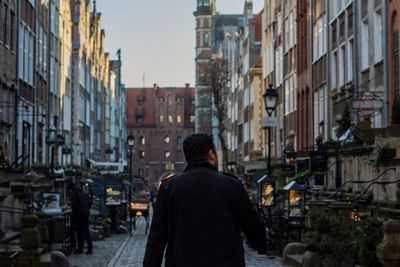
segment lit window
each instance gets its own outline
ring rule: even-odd
[[[173,119],[172,115],[169,115],[168,118],[169,123],[173,123]]]
[[[160,117],[160,121],[161,123],[164,122],[164,116],[162,115],[160,115],[159,119]]]
[[[190,115],[190,122],[193,123],[195,122],[195,116],[194,115]]]
[[[171,156],[171,152],[169,151],[165,151],[164,155],[165,159],[169,159]]]
[[[170,137],[168,136],[167,135],[164,139],[164,143],[169,144],[170,142]]]
[[[206,46],[208,46],[209,42],[209,34],[207,33],[204,34],[203,44]]]
[[[182,121],[181,117],[179,114],[177,117],[177,123],[181,123]]]
[[[144,145],[145,143],[145,137],[141,136],[143,137],[140,137],[140,144]]]
[[[141,159],[145,158],[145,151],[139,151],[139,155]]]

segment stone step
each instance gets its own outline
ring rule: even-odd
[[[285,264],[292,267],[303,267],[303,254],[294,254],[292,255],[287,255],[285,260]]]
[[[42,255],[41,256],[39,264],[40,267],[51,267],[51,255],[50,253],[46,253]]]

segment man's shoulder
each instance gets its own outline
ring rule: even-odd
[[[176,174],[172,174],[168,175],[164,177],[160,180],[161,182],[162,183],[163,183],[170,180],[176,176]]]
[[[237,179],[235,180],[240,180],[240,178],[230,173],[225,172],[221,172],[221,174],[230,178]]]
[[[224,177],[224,178],[232,183],[239,185],[243,184],[242,183],[242,180],[237,176],[233,174],[225,172],[220,172],[220,175]]]

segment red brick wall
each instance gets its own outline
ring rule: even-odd
[[[300,151],[308,148],[311,144],[311,140],[310,136],[311,130],[311,121],[312,121],[310,97],[311,97],[309,90],[310,86],[310,51],[311,49],[309,39],[309,27],[310,21],[308,16],[310,4],[309,4],[310,0],[299,0],[297,3],[297,70],[298,75],[297,78],[297,117],[296,121],[297,135],[297,146]]]
[[[183,152],[182,143],[185,137],[193,133],[194,129],[194,123],[190,121],[190,116],[194,114],[194,88],[184,87],[186,88],[132,88],[127,90],[127,132],[133,134],[135,138],[135,143],[133,159],[133,174],[138,175],[142,172],[143,176],[147,177],[150,185],[156,183],[160,176],[167,171],[166,167],[169,162],[174,165],[175,172],[182,172],[186,166]],[[165,155],[166,151],[170,152],[170,158],[166,160]],[[144,116],[141,122],[137,120],[138,116]],[[145,143],[141,144],[141,137],[145,138]],[[169,142],[163,140],[168,136]],[[144,157],[141,156],[141,151],[144,151]],[[181,122],[178,122],[178,116],[180,116]],[[160,120],[160,116],[163,116],[163,121]],[[171,115],[172,122],[168,120]]]

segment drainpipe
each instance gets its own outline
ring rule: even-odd
[[[384,36],[383,40],[384,60],[384,100],[383,113],[384,117],[383,122],[383,127],[387,127],[389,124],[389,70],[388,61],[389,57],[388,50],[389,50],[388,43],[389,34],[388,33],[389,28],[388,27],[388,22],[389,18],[388,13],[388,0],[383,0],[383,25],[384,31],[383,29]]]
[[[16,87],[15,108],[15,124],[14,122],[15,128],[15,161],[16,165],[17,163],[19,151],[18,145],[19,147],[19,142],[18,135],[19,137],[18,128],[19,123],[18,120],[18,114],[19,94],[20,87],[19,76],[19,54],[17,51],[16,56]],[[17,24],[16,31],[17,29],[16,40],[16,46],[17,44],[16,50],[19,51],[19,44],[20,18],[20,13],[21,15],[20,8],[20,1],[17,1]]]
[[[327,46],[327,50],[325,55],[326,57],[326,70],[328,70],[326,78],[326,87],[325,91],[327,95],[326,97],[327,103],[327,117],[326,132],[327,141],[332,138],[332,132],[331,130],[333,125],[332,124],[332,114],[333,114],[332,110],[331,93],[330,95],[331,90],[330,86],[331,82],[331,76],[329,75],[331,68],[330,69],[331,64],[330,51],[331,41],[329,27],[329,14],[330,10],[329,6],[329,1],[327,0],[325,2],[326,9],[325,10],[325,16],[326,21],[325,22],[327,26],[326,28],[327,30],[326,40],[328,45]],[[313,107],[313,102],[312,105]]]
[[[354,66],[353,65],[354,75],[354,88],[355,94],[357,97],[360,91],[359,84],[359,49],[358,49],[361,44],[359,42],[359,37],[357,29],[358,25],[358,0],[354,0],[353,3],[353,37],[354,41],[353,50],[353,55],[355,55]],[[359,124],[360,118],[358,112],[355,116],[355,120],[356,124]]]

